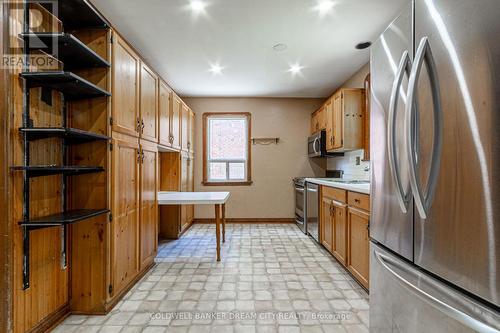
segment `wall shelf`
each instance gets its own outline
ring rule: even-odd
[[[87,29],[108,29],[110,26],[106,19],[102,16],[85,0],[60,0],[55,2],[39,1],[40,5],[41,5],[58,17],[58,19],[63,22],[63,26],[66,31],[70,30]],[[53,5],[57,5],[57,8],[53,8]]]
[[[24,171],[29,178],[61,174],[68,176],[100,172],[104,171],[104,167],[84,166],[66,166],[44,165],[40,165],[36,166],[14,166],[10,168],[14,171]]]
[[[19,129],[21,133],[25,133],[27,140],[31,141],[53,137],[57,137],[66,139],[66,143],[71,144],[76,144],[102,140],[107,140],[111,139],[108,136],[100,134],[73,128],[53,127],[24,127]]]
[[[79,222],[90,218],[109,213],[111,211],[108,209],[79,209],[77,210],[71,210],[59,213],[36,218],[25,221],[18,222],[19,226],[27,227],[32,230],[36,229],[59,226],[62,226]]]
[[[26,42],[30,50],[35,50],[39,49],[55,57],[64,63],[64,69],[69,70],[93,67],[110,67],[110,63],[104,59],[74,36],[72,34],[64,33],[51,33],[36,32],[32,33],[24,33],[19,36]],[[57,45],[57,49],[53,48]]]
[[[27,80],[29,87],[44,87],[56,90],[64,94],[66,99],[83,99],[106,96],[110,96],[111,94],[103,89],[92,83],[71,72],[59,71],[49,71],[45,72],[24,72],[20,74],[21,77]]]

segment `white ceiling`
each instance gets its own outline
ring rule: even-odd
[[[333,10],[322,16],[316,8],[319,0],[205,0],[206,6],[204,13],[196,15],[190,9],[188,0],[92,0],[93,4],[110,20],[112,24],[141,54],[154,69],[182,96],[321,97],[326,97],[369,60],[369,50],[358,51],[354,47],[357,43],[369,40],[374,41],[409,0],[336,0]],[[300,75],[292,75],[288,70],[291,64],[298,63],[304,67]],[[208,71],[213,63],[218,63],[224,68],[219,76]],[[288,44],[287,50],[280,52],[273,51],[273,45],[278,43]]]

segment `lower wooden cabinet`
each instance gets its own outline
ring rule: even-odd
[[[158,155],[156,145],[145,141],[141,142],[136,138],[123,135],[114,135],[112,142],[112,157],[111,161],[112,167],[111,198],[111,266],[109,292],[110,298],[120,295],[137,279],[139,275],[152,265],[157,249],[157,228],[158,214],[156,194],[158,186]]]
[[[363,286],[368,289],[369,283],[369,196],[364,194],[323,186],[321,188],[320,237],[320,242],[340,263],[346,267],[359,282]]]
[[[350,271],[365,288],[369,289],[369,213],[355,208],[348,208],[348,256],[347,267]]]
[[[112,197],[111,210],[111,233],[112,237],[111,246],[111,274],[110,295],[119,294],[133,279],[138,274],[139,268],[138,252],[139,236],[139,209],[140,204],[139,185],[139,178],[140,166],[138,162],[139,156],[139,143],[137,138],[131,138],[123,137],[119,139],[113,139],[112,162],[112,176],[111,193]]]
[[[158,209],[157,201],[158,183],[158,154],[156,145],[145,143],[141,143],[140,183],[140,269],[144,269],[153,263],[157,250],[157,243]]]
[[[346,205],[340,202],[332,201],[333,213],[333,239],[332,254],[345,266],[347,262],[347,232]]]

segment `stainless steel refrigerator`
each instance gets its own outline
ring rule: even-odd
[[[371,241],[370,268],[370,332],[497,332],[500,328],[500,24],[500,0],[414,0],[405,9],[372,46],[371,57],[372,94],[371,99],[372,214],[370,223]]]

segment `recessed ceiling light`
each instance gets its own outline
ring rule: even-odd
[[[293,75],[300,74],[302,70],[303,68],[305,68],[298,63],[294,63],[296,64],[291,64],[289,70],[287,71],[293,74]]]
[[[222,72],[223,67],[220,66],[220,64],[212,64],[209,70],[212,74],[216,75],[220,75]]]
[[[335,5],[335,2],[331,0],[320,0],[315,8],[321,15],[323,15],[331,11]]]
[[[361,50],[368,48],[373,44],[369,41],[365,42],[358,43],[355,47],[356,49]]]
[[[200,0],[194,0],[190,1],[190,8],[195,12],[200,12],[204,11],[205,7],[206,7],[206,3]]]
[[[273,49],[278,52],[279,52],[283,51],[287,49],[287,45],[283,43],[279,43],[275,45],[274,44]]]

